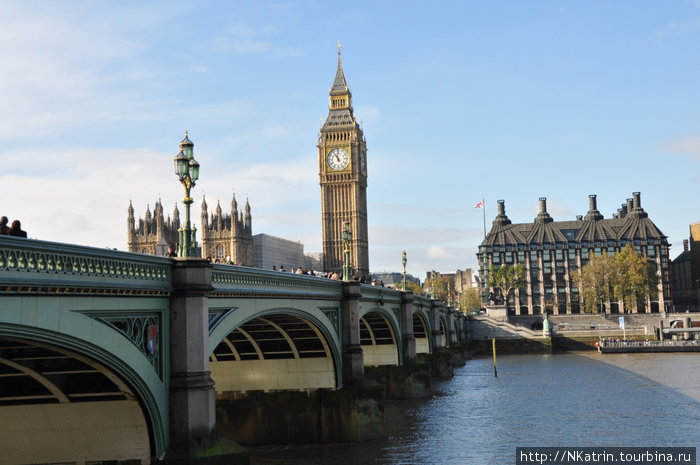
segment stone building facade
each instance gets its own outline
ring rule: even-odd
[[[252,219],[250,206],[247,200],[243,211],[239,211],[234,194],[230,212],[224,213],[219,202],[213,213],[209,214],[207,202],[203,199],[201,210],[201,228],[198,236],[201,242],[196,247],[201,257],[224,263],[228,262],[253,267],[254,261],[252,231]],[[161,200],[155,203],[153,214],[148,207],[145,216],[136,220],[133,207],[130,202],[128,213],[128,251],[133,252],[161,255],[166,255],[170,245],[177,251],[178,231],[185,224],[181,224],[179,211],[176,204],[172,217],[165,218]]]
[[[260,268],[281,270],[281,266],[286,271],[290,271],[294,268],[305,268],[306,259],[304,255],[304,247],[302,243],[265,234],[257,234],[253,236],[254,254],[254,266]]]
[[[477,254],[482,285],[482,303],[487,306],[490,289],[486,285],[491,264],[495,266],[522,264],[525,271],[526,286],[509,296],[508,306],[516,314],[540,314],[546,309],[548,313],[560,314],[583,313],[582,297],[577,286],[580,271],[591,256],[600,256],[604,250],[611,256],[629,244],[654,264],[658,276],[657,293],[641,309],[624,309],[623,302],[607,302],[604,309],[608,313],[668,311],[671,297],[670,284],[669,246],[666,237],[650,219],[642,207],[640,193],[636,192],[611,218],[606,218],[597,210],[596,195],[589,195],[589,210],[585,216],[579,216],[573,221],[554,221],[546,210],[546,198],[540,198],[540,211],[533,223],[512,224],[506,215],[504,200],[498,200],[498,213],[489,232],[480,246]]]
[[[674,307],[676,312],[693,311],[700,311],[700,222],[695,222],[690,225],[690,235],[689,239],[683,241],[684,247],[683,252],[672,261],[672,291]]]
[[[243,211],[239,212],[235,194],[232,199],[230,213],[224,213],[219,202],[213,214],[208,215],[208,206],[205,199],[203,199],[201,210],[202,227],[201,231],[202,257],[224,263],[228,262],[239,265],[254,266],[254,260],[252,230],[252,219],[250,206],[247,200]]]
[[[148,206],[144,218],[139,218],[137,223],[134,213],[133,205],[130,203],[128,210],[128,251],[131,252],[165,256],[168,251],[168,246],[173,246],[175,251],[178,240],[178,231],[180,227],[179,211],[176,204],[173,212],[173,216],[164,217],[164,210],[161,202],[159,199],[155,204],[153,214]]]

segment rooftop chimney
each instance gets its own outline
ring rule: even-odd
[[[603,215],[597,210],[597,203],[595,194],[591,194],[589,197],[589,210],[585,218],[587,220],[598,220],[603,219]]]
[[[539,200],[540,207],[540,211],[535,219],[535,223],[548,223],[553,221],[552,217],[547,213],[546,204],[546,197],[540,197]]]
[[[505,204],[504,200],[498,200],[498,214],[494,220],[492,225],[506,225],[511,224],[511,222],[505,213]]]
[[[636,208],[641,208],[640,193],[641,192],[634,192],[633,195],[633,207]]]
[[[683,251],[685,252],[689,250],[689,241],[688,239],[684,239],[683,242]]]

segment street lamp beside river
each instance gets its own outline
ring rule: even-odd
[[[196,256],[196,228],[191,228],[190,217],[190,207],[194,200],[190,196],[190,191],[194,186],[199,177],[199,163],[193,158],[193,148],[194,144],[188,138],[188,134],[186,130],[185,137],[180,143],[180,151],[174,159],[175,168],[175,172],[185,189],[185,196],[183,200],[185,207],[185,226],[179,230],[178,257],[192,257]]]

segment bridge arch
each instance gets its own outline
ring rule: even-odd
[[[285,306],[273,306],[261,311],[244,303],[242,307],[226,309],[210,329],[210,366],[217,393],[254,390],[337,388],[342,385],[341,355],[340,344],[336,326],[337,309],[302,309]],[[214,313],[221,313],[220,307]]]
[[[0,416],[7,421],[7,425],[19,425],[15,430],[5,431],[0,440],[0,448],[13,456],[4,458],[16,463],[39,463],[59,461],[78,462],[118,458],[149,463],[152,456],[164,451],[165,444],[157,442],[158,434],[166,434],[160,418],[156,400],[143,380],[126,365],[111,354],[97,347],[88,347],[85,343],[65,335],[41,330],[26,331],[22,328],[0,325],[0,382],[4,384],[0,401]]]
[[[412,319],[414,339],[415,340],[416,354],[429,354],[431,351],[431,335],[429,322],[429,318],[422,312],[417,311],[413,313]]]
[[[359,312],[360,322],[360,342],[362,347],[365,366],[394,365],[402,364],[403,353],[398,349],[401,345],[401,332],[397,316],[385,308],[378,306],[364,308]]]
[[[80,298],[76,296],[4,296],[3,301],[3,310],[0,314],[0,337],[4,339],[22,340],[29,344],[39,344],[90,367],[129,388],[131,398],[138,400],[146,421],[149,447],[151,456],[158,456],[165,452],[168,440],[168,424],[169,418],[167,384],[162,380],[167,378],[169,350],[163,335],[170,329],[163,315],[167,310],[168,299],[152,299],[130,298],[129,305],[120,297],[105,298],[98,304],[92,299]],[[96,306],[118,309],[121,314],[129,313],[125,308],[139,308],[138,313],[149,313],[159,321],[156,346],[158,351],[157,366],[143,352],[139,347],[116,327],[108,323],[110,311],[97,311]]]
[[[449,347],[449,324],[447,318],[445,314],[440,313],[439,318],[440,347],[444,348]]]

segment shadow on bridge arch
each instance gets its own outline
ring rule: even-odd
[[[278,390],[303,390],[328,388],[333,389],[342,386],[341,352],[338,331],[337,310],[324,312],[318,309],[300,309],[285,307],[274,307],[260,312],[253,308],[242,308],[228,309],[210,329],[210,368],[217,393],[259,390],[271,391]]]
[[[0,325],[0,416],[3,433],[0,437],[1,463],[87,463],[108,460],[132,460],[138,463],[148,463],[159,445],[154,442],[154,429],[162,429],[154,399],[150,398],[148,386],[134,373],[108,353],[98,347],[91,347],[86,357],[86,343],[65,335],[33,328],[32,335],[21,336],[19,328],[10,329]]]
[[[415,311],[412,318],[413,324],[413,330],[415,341],[416,354],[429,354],[431,351],[431,335],[428,315],[419,311]]]
[[[449,325],[446,315],[440,313],[439,324],[439,346],[444,348],[449,347],[448,335],[448,331]]]
[[[383,366],[385,365],[396,366],[402,363],[402,354],[399,348],[400,335],[399,324],[397,316],[390,311],[382,307],[374,306],[360,312],[360,342],[363,352],[364,366]]]

